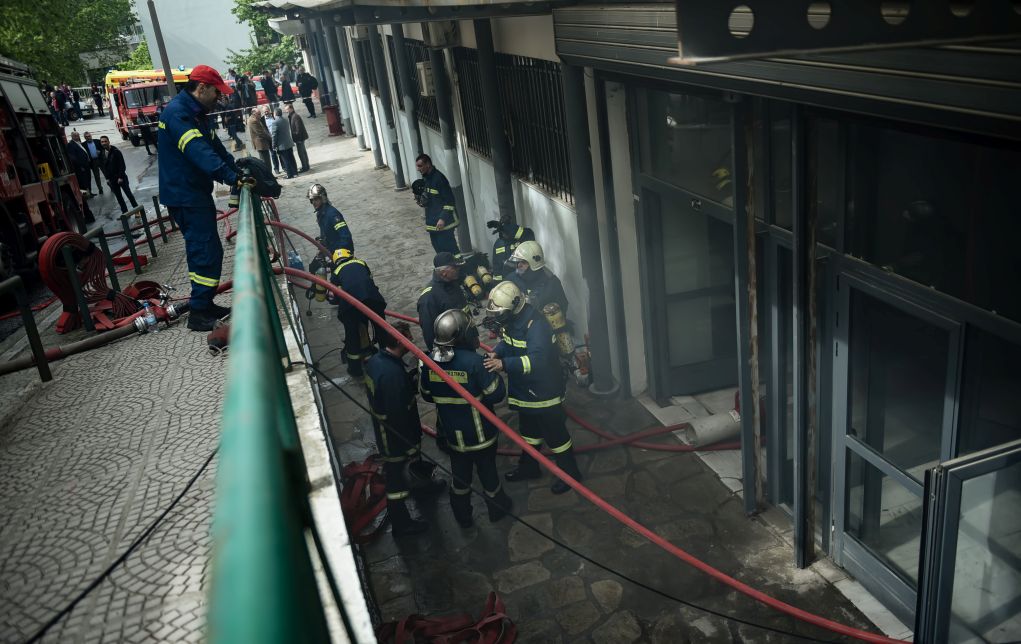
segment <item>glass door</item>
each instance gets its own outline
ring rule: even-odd
[[[949,642],[955,644],[988,642],[1001,643],[1021,641],[1021,440],[942,463],[926,476],[925,497],[928,501],[925,519],[926,540],[915,629],[916,641]]]
[[[913,621],[922,533],[924,472],[950,457],[955,416],[960,331],[956,323],[845,273],[838,280],[840,300],[834,363],[835,392],[834,403],[836,486],[836,556],[838,561],[907,623]]]

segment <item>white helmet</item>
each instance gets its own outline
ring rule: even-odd
[[[539,244],[535,241],[526,241],[519,244],[507,261],[507,264],[514,265],[521,261],[527,262],[531,271],[536,271],[540,270],[545,266],[543,250]]]
[[[526,299],[517,285],[509,280],[505,280],[496,285],[489,293],[489,298],[486,308],[487,313],[498,320],[504,320],[512,314],[519,314],[526,303]]]

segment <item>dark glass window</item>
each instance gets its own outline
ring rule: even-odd
[[[731,107],[722,101],[703,97],[648,90],[644,95],[644,105],[639,120],[643,132],[642,169],[654,177],[729,207],[733,206]]]
[[[834,120],[819,118],[808,120],[807,139],[807,164],[805,170],[805,178],[808,197],[807,206],[814,209],[816,224],[816,241],[832,248],[836,248],[838,243],[838,229],[841,211],[844,207],[844,162],[840,136],[840,125]]]
[[[1014,344],[973,327],[969,327],[966,340],[958,451],[959,456],[1021,438],[1021,346]]]
[[[849,253],[905,277],[1014,320],[1021,321],[1021,300],[1016,291],[1021,274],[1021,254],[1016,246],[1021,235],[1021,207],[1014,191],[1021,174],[1021,146],[935,132],[898,130],[891,127],[860,123],[851,126],[848,134],[853,160],[849,187],[853,196],[848,212]]]
[[[771,191],[773,199],[773,223],[788,230],[792,230],[793,220],[792,167],[792,150],[791,109],[788,104],[770,104],[770,157]]]

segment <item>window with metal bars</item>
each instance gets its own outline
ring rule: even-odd
[[[387,34],[386,38],[392,75],[394,82],[396,94],[396,101],[400,110],[404,110],[404,99],[401,82],[400,74],[397,67],[396,51],[393,37]]]
[[[572,204],[573,194],[568,157],[565,112],[560,68],[556,62],[498,53],[496,59],[498,88],[503,109],[504,127],[510,146],[512,171],[515,175]],[[462,110],[469,149],[491,159],[491,151],[485,124],[477,50],[457,47],[455,54]]]
[[[429,61],[429,54],[428,50],[421,41],[406,39],[405,43],[411,69],[414,93],[417,97],[416,112],[418,120],[435,129],[440,129],[435,96],[422,96],[420,89],[417,70],[417,63]]]
[[[371,47],[370,40],[360,40],[355,42],[356,46],[360,47],[362,56],[365,62],[366,74],[367,78],[363,79],[366,82],[372,93],[378,95],[379,92],[375,67],[371,52]]]

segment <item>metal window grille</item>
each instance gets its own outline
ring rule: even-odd
[[[421,96],[416,65],[419,62],[429,61],[429,52],[421,41],[406,39],[405,43],[407,50],[409,61],[412,66],[412,80],[417,98],[416,110],[417,118],[423,123],[438,130],[440,126],[438,116],[436,100],[433,96]]]
[[[404,100],[401,82],[400,74],[397,67],[398,63],[396,57],[394,40],[392,36],[387,35],[386,38],[390,62],[392,69],[396,95],[396,100],[400,110],[404,110]]]
[[[491,150],[486,127],[479,71],[477,49],[458,47],[454,49],[455,67],[457,72],[461,109],[464,123],[466,139],[469,149],[487,158],[491,158]]]
[[[376,73],[369,40],[356,41],[356,45],[361,48],[361,53],[364,58],[367,78],[363,80],[374,94],[378,95],[379,92]]]

